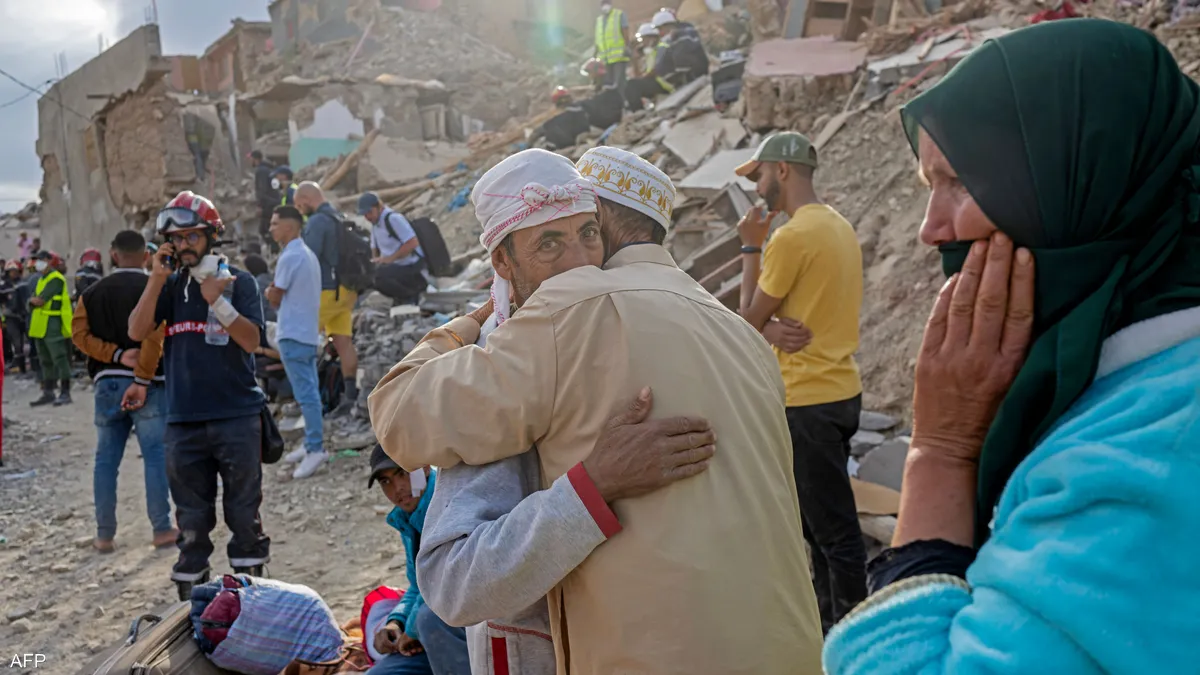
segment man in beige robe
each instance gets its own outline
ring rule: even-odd
[[[545,487],[588,457],[608,417],[646,385],[653,387],[656,416],[693,415],[710,420],[718,447],[709,470],[648,495],[609,504],[624,527],[621,535],[603,543],[550,594],[551,623],[560,674],[801,675],[820,673],[821,628],[802,537],[784,408],[784,388],[774,356],[761,335],[679,269],[662,246],[675,190],[663,174],[629,152],[599,147],[580,160],[580,172],[593,182],[600,204],[599,218],[608,258],[603,270],[584,266],[549,279],[491,334],[485,349],[474,345],[481,327],[478,317],[459,317],[444,327],[459,339],[438,341],[446,351],[431,359],[429,350],[401,361],[379,384],[369,400],[374,428],[386,452],[407,470],[428,465],[485,464],[538,447]],[[656,206],[660,217],[651,219],[626,205]],[[472,200],[494,198],[485,185],[476,186]]]

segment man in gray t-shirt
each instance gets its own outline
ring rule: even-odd
[[[320,344],[319,317],[321,286],[320,264],[315,254],[302,240],[303,217],[294,206],[275,207],[269,231],[282,250],[276,265],[274,280],[265,292],[271,304],[278,308],[277,334],[280,356],[297,402],[300,406],[305,424],[305,446],[286,455],[285,462],[299,463],[292,477],[299,479],[312,476],[328,457],[323,447],[323,428],[322,409],[317,370]]]

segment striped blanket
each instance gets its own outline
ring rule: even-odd
[[[319,662],[338,659],[343,642],[343,636],[331,610],[316,592],[305,586],[254,577],[243,577],[250,585],[223,592],[237,593],[240,603],[240,612],[225,637],[208,656],[212,662],[222,668],[247,675],[277,675],[296,659]]]

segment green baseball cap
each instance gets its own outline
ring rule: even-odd
[[[753,178],[763,162],[785,162],[809,166],[815,169],[818,165],[817,151],[808,138],[801,133],[788,131],[771,135],[764,139],[750,160],[735,169],[736,176]]]

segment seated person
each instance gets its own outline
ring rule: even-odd
[[[571,93],[562,86],[556,88],[551,97],[553,103],[561,112],[538,128],[530,138],[531,144],[544,137],[551,149],[559,149],[576,145],[578,136],[586,132],[592,127],[603,129],[620,122],[624,102],[619,92],[615,89],[605,89],[593,97],[576,102]]]
[[[409,587],[394,611],[388,615],[384,627],[371,638],[376,652],[386,655],[367,671],[367,675],[384,675],[448,673],[470,673],[465,630],[449,626],[424,603],[417,582],[415,558],[424,528],[425,514],[435,489],[436,473],[424,468],[420,473],[411,474],[401,469],[377,443],[371,454],[369,488],[377,481],[386,498],[396,507],[387,515],[387,522],[399,532],[406,552],[406,574]]]
[[[667,49],[656,61],[653,74],[662,77],[675,87],[682,86],[708,73],[709,67],[709,60],[697,30],[692,24],[686,22],[670,21],[659,26],[660,33],[666,35]]]
[[[551,99],[555,107],[561,111],[535,130],[529,142],[533,143],[544,138],[551,149],[559,149],[575,145],[579,135],[588,131],[591,125],[585,110],[575,102],[573,96],[566,88],[559,85],[552,94]]]

